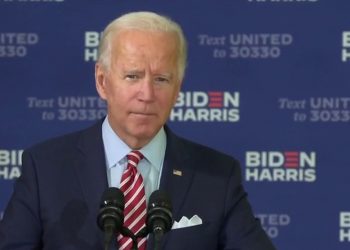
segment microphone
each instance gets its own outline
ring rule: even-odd
[[[155,190],[151,195],[149,199],[148,212],[147,214],[146,225],[149,232],[153,233],[155,241],[155,249],[158,249],[162,236],[171,229],[173,223],[172,212],[172,206],[170,198],[166,192],[159,190]]]
[[[115,187],[111,187],[106,189],[103,194],[101,200],[99,213],[97,219],[97,223],[100,229],[105,232],[104,245],[107,250],[112,239],[116,234],[116,233],[121,231],[123,226],[124,218],[124,212],[123,214],[125,204],[124,197],[122,191]]]

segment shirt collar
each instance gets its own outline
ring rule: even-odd
[[[123,142],[118,135],[114,132],[109,123],[107,116],[102,125],[102,136],[105,150],[107,167],[110,168],[114,166],[119,162],[123,160],[125,157],[131,150],[128,145]],[[153,139],[146,145],[139,150],[149,162],[159,170],[163,162],[166,146],[166,136],[163,126]]]

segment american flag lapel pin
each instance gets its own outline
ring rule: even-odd
[[[173,175],[180,176],[182,176],[182,171],[181,170],[173,169]]]

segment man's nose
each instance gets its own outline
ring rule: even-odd
[[[145,78],[140,87],[140,89],[139,98],[144,101],[149,102],[153,101],[155,97],[154,86],[153,79],[146,77],[148,78]]]

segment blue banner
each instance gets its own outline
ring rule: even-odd
[[[278,249],[288,250],[331,249],[350,249],[350,200],[346,198],[350,185],[349,131],[350,117],[350,23],[349,18],[350,2],[346,0],[247,0],[167,1],[22,0],[0,0],[0,115],[0,219],[12,192],[14,181],[21,175],[21,155],[25,148],[42,140],[86,127],[106,115],[106,104],[99,98],[95,89],[94,66],[101,32],[107,23],[123,13],[141,10],[151,10],[170,17],[183,27],[189,46],[189,60],[182,91],[167,123],[177,134],[234,156],[240,160],[244,182],[255,213]]]

